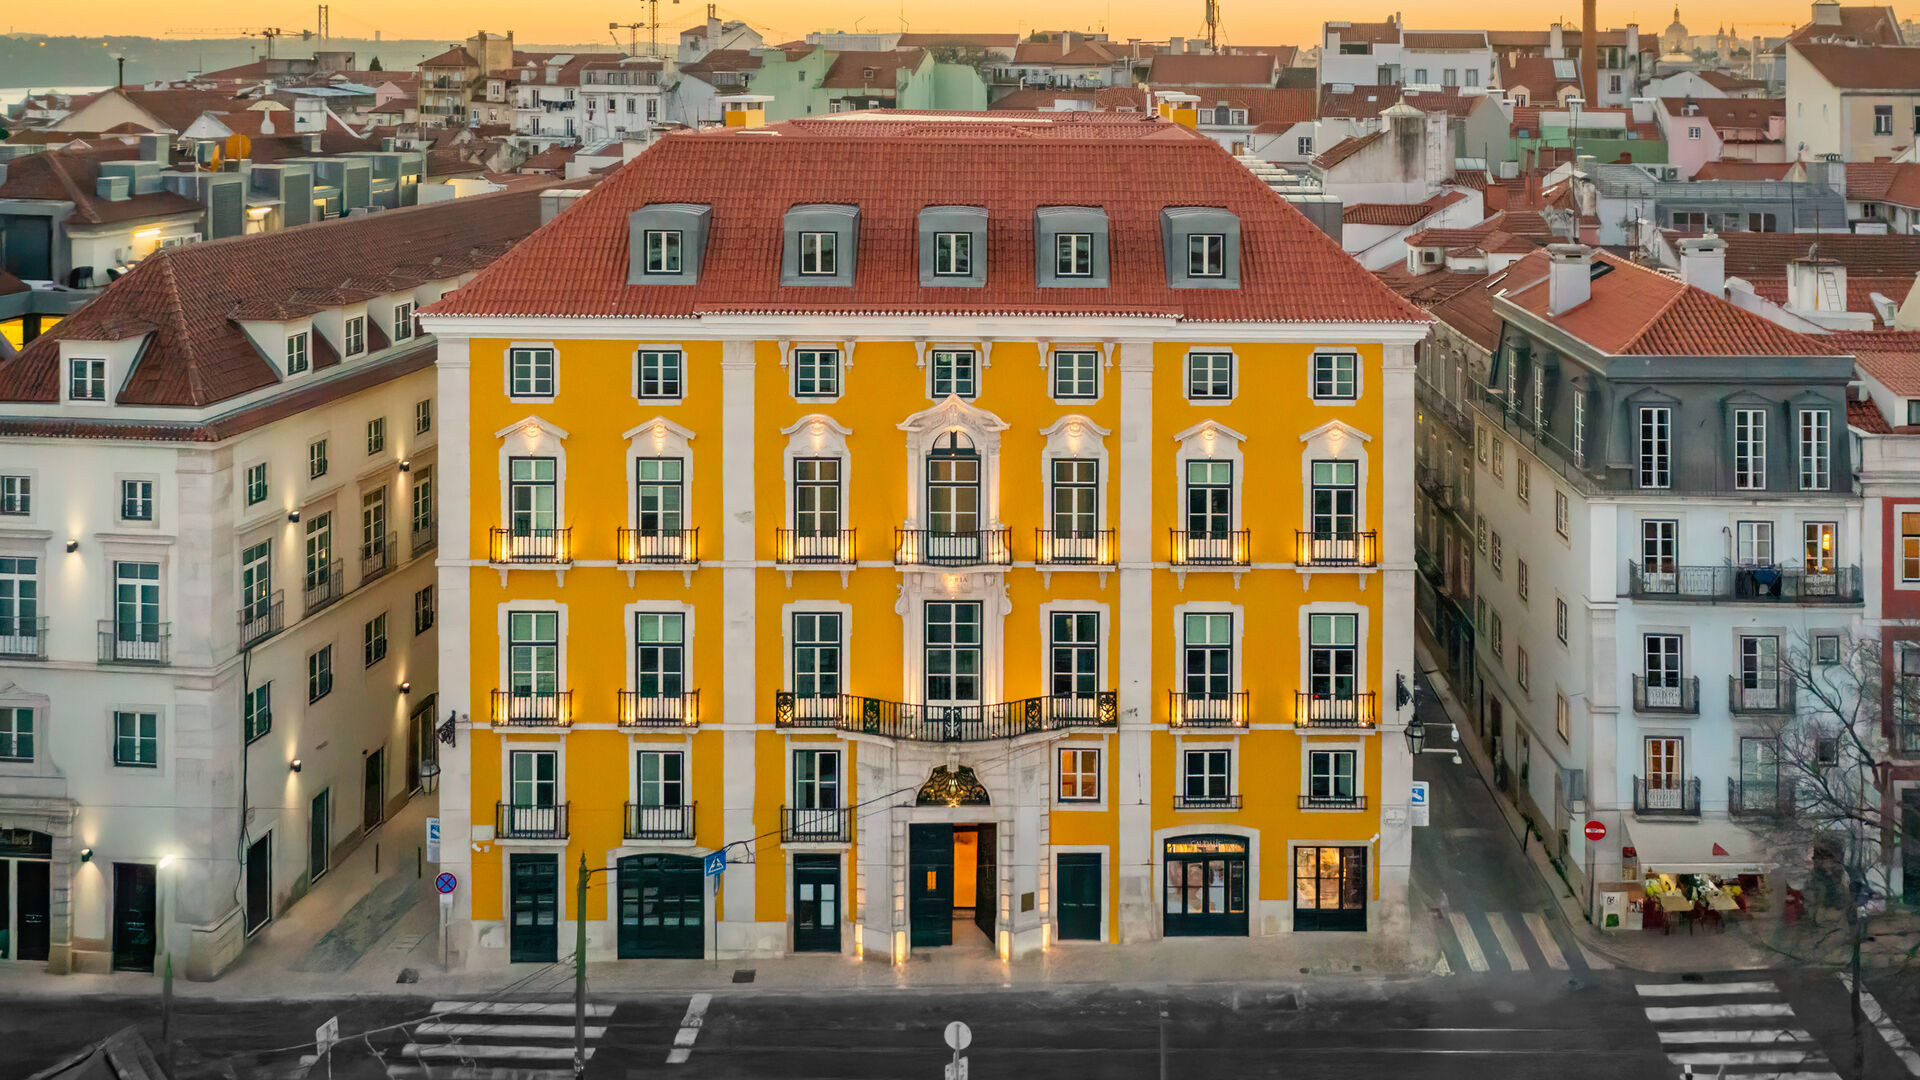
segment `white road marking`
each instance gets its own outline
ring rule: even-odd
[[[1448,917],[1470,969],[1476,972],[1487,972],[1489,968],[1488,961],[1466,916],[1458,912],[1449,912]]]
[[[428,1022],[418,1026],[415,1033],[419,1036],[435,1035],[469,1037],[548,1039],[573,1039],[574,1029],[572,1025],[518,1024],[481,1024]],[[603,1036],[606,1030],[605,1026],[587,1026],[584,1031],[588,1039],[597,1039]]]
[[[1502,913],[1486,913],[1486,917],[1499,946],[1506,956],[1509,968],[1516,972],[1531,970],[1530,966],[1517,939]]]
[[[1607,959],[1581,943],[1576,943],[1579,950],[1589,969],[1597,971],[1611,970],[1616,966]]]
[[[571,1060],[574,1051],[571,1045],[542,1046],[488,1045],[484,1046],[464,1045],[431,1045],[407,1044],[402,1050],[402,1055],[417,1058],[445,1058],[483,1060]],[[595,1049],[588,1047],[585,1052],[590,1059]]]
[[[1569,970],[1569,963],[1553,937],[1543,915],[1538,912],[1522,912],[1521,916],[1522,920],[1550,968],[1557,970]]]
[[[1826,1064],[1825,1056],[1817,1049],[1768,1049],[1724,1052],[1713,1051],[1701,1052],[1672,1052],[1668,1054],[1669,1060],[1678,1065],[1751,1065]]]
[[[511,1002],[497,1001],[437,1001],[431,1010],[436,1014],[472,1014],[522,1016],[573,1016],[574,1005],[569,1003]],[[588,1017],[608,1017],[614,1012],[614,1006],[590,1004],[586,1008]]]
[[[1704,1044],[1749,1042],[1758,1043],[1811,1042],[1811,1035],[1803,1030],[1783,1028],[1759,1028],[1755,1029],[1719,1029],[1664,1031],[1658,1033],[1661,1044]]]
[[[1773,994],[1779,992],[1771,982],[1749,982],[1709,983],[1666,983],[1640,984],[1635,988],[1642,997],[1719,996],[1742,994]]]
[[[1912,1075],[1920,1077],[1920,1057],[1905,1035],[1895,1025],[1877,1001],[1863,988],[1861,992],[1862,1009],[1891,1049],[1899,1056]],[[1850,973],[1842,972],[1837,975],[1843,985],[1851,992],[1852,984]]]
[[[1784,1002],[1774,1003],[1749,1003],[1706,1006],[1647,1007],[1645,1011],[1649,1019],[1655,1023],[1681,1021],[1714,1020],[1724,1020],[1755,1017],[1786,1017],[1794,1015],[1791,1007]]]
[[[701,993],[692,996],[681,1026],[675,1037],[674,1046],[667,1059],[666,1064],[681,1064],[689,1060],[693,1045],[703,1024],[704,1015],[711,1001],[711,994]]]

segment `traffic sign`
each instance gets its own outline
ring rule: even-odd
[[[714,852],[705,856],[703,865],[705,876],[710,877],[720,877],[724,871],[726,864],[726,858],[724,852]]]
[[[434,885],[437,891],[443,895],[450,895],[456,890],[458,883],[455,874],[443,872],[437,876]]]
[[[427,817],[426,825],[425,860],[437,863],[441,860],[441,848],[442,834],[440,817]]]
[[[1607,829],[1604,823],[1598,820],[1589,820],[1584,827],[1583,834],[1588,841],[1597,842],[1604,840],[1607,834]]]
[[[970,1028],[964,1022],[954,1021],[946,1026],[944,1036],[947,1046],[956,1051],[964,1050],[971,1044],[971,1037]]]
[[[330,1018],[316,1029],[316,1037],[315,1042],[317,1055],[326,1056],[333,1045],[339,1041],[339,1019],[337,1015]]]
[[[1413,826],[1428,826],[1430,821],[1429,781],[1414,781],[1411,786],[1410,797],[1410,821]]]
[[[969,1080],[969,1070],[968,1059],[964,1057],[957,1057],[954,1061],[947,1063],[944,1068],[943,1080]]]

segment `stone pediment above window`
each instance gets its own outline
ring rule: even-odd
[[[1301,442],[1313,442],[1317,440],[1333,442],[1342,441],[1347,438],[1354,438],[1364,443],[1372,442],[1370,435],[1360,429],[1336,420],[1321,425],[1299,436]],[[1337,432],[1338,438],[1333,438]]]
[[[968,432],[983,452],[997,449],[1000,433],[1010,426],[994,414],[955,396],[950,396],[942,401],[909,417],[898,425],[899,429],[913,435],[916,443],[929,441],[942,432],[958,429]]]
[[[1209,441],[1221,438],[1231,440],[1234,444],[1244,443],[1247,437],[1234,429],[1212,421],[1203,421],[1176,434],[1172,437],[1175,442],[1185,444],[1194,439]]]
[[[1642,387],[1628,394],[1622,399],[1625,404],[1632,406],[1679,406],[1681,402],[1680,398],[1651,387]]]
[[[530,416],[494,432],[495,439],[505,439],[518,436],[524,441],[533,442],[544,436],[559,440],[566,440],[569,432],[537,416]]]

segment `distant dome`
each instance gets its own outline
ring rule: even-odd
[[[1681,22],[1679,9],[1677,5],[1674,10],[1674,20],[1659,37],[1663,49],[1669,52],[1682,51],[1689,36],[1689,32],[1685,25]]]

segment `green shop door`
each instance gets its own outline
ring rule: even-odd
[[[909,866],[908,870],[910,939],[911,947],[947,946],[952,944],[953,871],[954,847],[952,826],[947,824],[909,825]]]
[[[834,855],[796,855],[794,859],[794,951],[799,952],[839,952],[841,948],[839,857]]]
[[[688,856],[653,854],[624,857],[617,863],[619,908],[617,955],[621,958],[702,958],[705,954],[705,903],[702,859]]]
[[[1101,856],[1097,853],[1062,853],[1057,855],[1058,937],[1063,940],[1099,940],[1101,925]]]
[[[510,855],[511,911],[510,934],[510,961],[517,963],[549,963],[557,961],[558,943],[558,856],[550,854]]]

